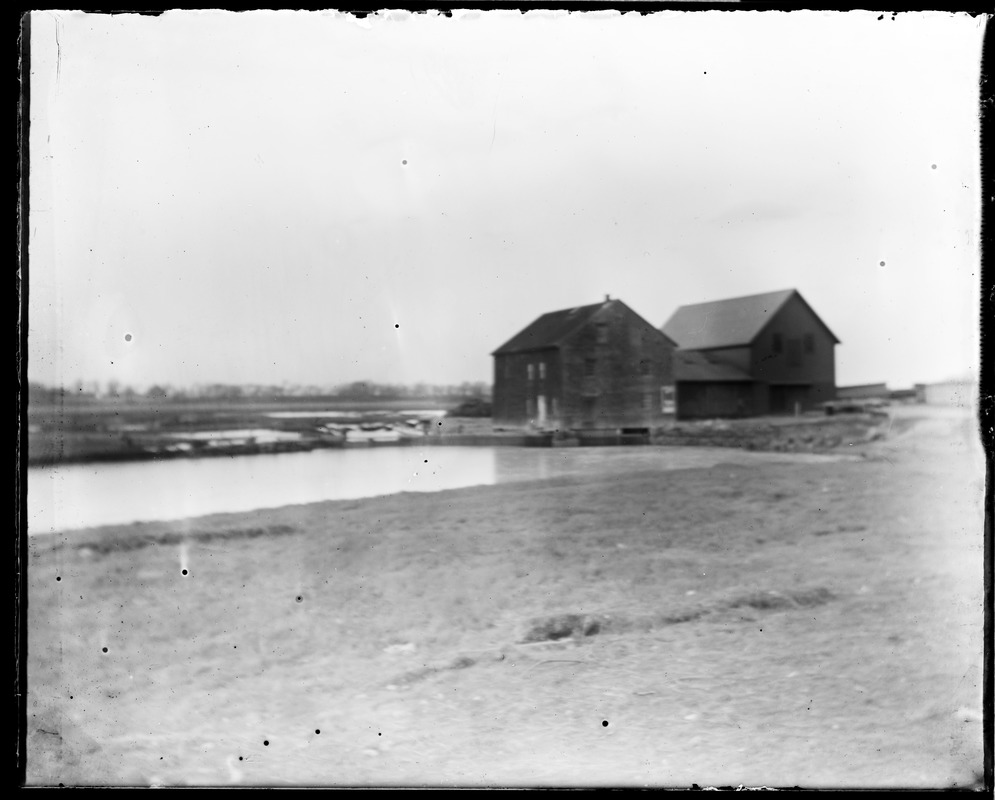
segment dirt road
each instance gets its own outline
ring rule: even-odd
[[[314,505],[92,532],[72,541],[36,536],[29,565],[29,655],[28,780],[33,784],[638,786],[747,785],[827,787],[973,786],[981,773],[983,458],[967,417],[933,414],[883,441],[860,446],[860,461],[726,465],[668,473],[644,471]]]

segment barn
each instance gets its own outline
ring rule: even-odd
[[[781,414],[811,409],[835,397],[835,346],[840,342],[796,289],[787,290],[681,306],[660,329],[679,346],[674,363],[677,419]]]
[[[886,384],[882,383],[876,384],[866,384],[841,387],[837,387],[836,394],[836,399],[841,400],[868,400],[872,399],[883,400],[887,400],[891,398],[891,393]]]
[[[958,406],[970,408],[974,403],[977,393],[977,386],[970,380],[952,380],[929,384],[916,384],[915,391],[919,402],[934,405]]]
[[[530,428],[542,430],[614,430],[620,432],[646,431],[673,416],[673,355],[676,345],[670,338],[618,300],[606,297],[604,302],[544,313],[492,353],[494,360],[493,417],[495,428]]]

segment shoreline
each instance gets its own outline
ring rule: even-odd
[[[96,464],[246,456],[345,448],[433,446],[549,447],[660,446],[720,447],[771,452],[833,452],[846,441],[863,443],[886,438],[894,418],[867,414],[847,416],[730,420],[675,423],[645,434],[628,434],[598,430],[573,432],[494,430],[489,419],[485,422],[478,418],[447,418],[453,433],[449,429],[391,441],[352,442],[328,439],[305,432],[300,440],[250,443],[179,449],[175,438],[161,435],[155,445],[137,445],[121,434],[103,434],[101,445],[70,454],[51,447],[28,447],[27,467],[49,468],[72,464]]]
[[[176,543],[175,534],[195,537],[198,532],[231,534],[271,527],[280,531],[288,526],[310,536],[317,536],[320,532],[308,529],[310,521],[326,517],[379,515],[383,509],[401,513],[407,505],[416,504],[421,512],[432,512],[436,507],[445,508],[447,517],[462,504],[500,509],[505,501],[521,495],[554,495],[565,492],[585,493],[588,489],[599,489],[602,495],[607,485],[654,487],[665,474],[668,494],[679,487],[695,485],[698,479],[715,478],[727,471],[737,477],[757,469],[783,475],[798,467],[829,468],[877,463],[882,458],[864,453],[811,454],[816,460],[794,461],[798,454],[763,453],[769,460],[754,464],[719,459],[713,463],[662,470],[650,468],[628,468],[608,476],[591,473],[568,473],[537,480],[526,477],[502,483],[468,485],[426,492],[404,491],[350,498],[335,498],[261,508],[190,515],[166,520],[140,520],[33,534],[31,544],[63,535],[69,548],[86,547],[106,536],[117,541],[136,532],[155,540],[164,537],[168,543]],[[729,455],[737,455],[740,451],[729,449]]]
[[[409,489],[351,497],[317,499],[304,502],[292,502],[253,508],[191,514],[167,519],[140,519],[29,533],[29,541],[33,544],[55,537],[64,537],[71,546],[79,546],[79,542],[108,533],[114,537],[137,533],[146,537],[153,531],[161,531],[168,539],[174,529],[188,529],[205,521],[213,522],[224,520],[239,529],[254,529],[253,518],[261,515],[293,518],[296,509],[308,513],[312,506],[334,512],[337,504],[350,508],[395,498],[433,497],[440,501],[460,502],[464,493],[475,494],[481,491],[494,491],[496,503],[504,494],[538,484],[557,486],[581,484],[602,485],[607,476],[593,472],[570,471],[537,480],[524,475],[515,479],[425,490]],[[626,481],[654,475],[683,480],[685,474],[713,470],[719,466],[766,468],[789,464],[800,466],[842,463],[859,463],[868,457],[865,452],[798,453],[792,452],[754,452],[745,457],[743,449],[725,448],[689,448],[677,444],[673,449],[693,449],[708,452],[728,452],[728,459],[718,458],[711,462],[662,469],[654,466],[635,466],[630,463],[612,474],[612,480]],[[753,461],[751,456],[759,456],[763,460]],[[641,450],[663,449],[650,446]]]

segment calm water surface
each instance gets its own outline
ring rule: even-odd
[[[327,500],[363,498],[403,492],[423,492],[518,481],[531,481],[567,475],[602,475],[607,479],[633,469],[666,471],[725,463],[755,463],[769,461],[825,460],[832,457],[748,452],[715,448],[667,447],[522,448],[512,447],[413,446],[315,450],[311,452],[28,468],[28,534],[41,534],[102,525],[179,519],[207,514],[246,511]]]

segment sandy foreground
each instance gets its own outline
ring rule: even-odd
[[[728,464],[668,473],[646,470],[312,505],[31,538],[29,564],[27,775],[29,784],[237,785],[680,786],[931,787],[978,786],[982,771],[983,553],[984,457],[968,415],[917,409],[915,424],[888,439],[859,447],[860,460]]]

